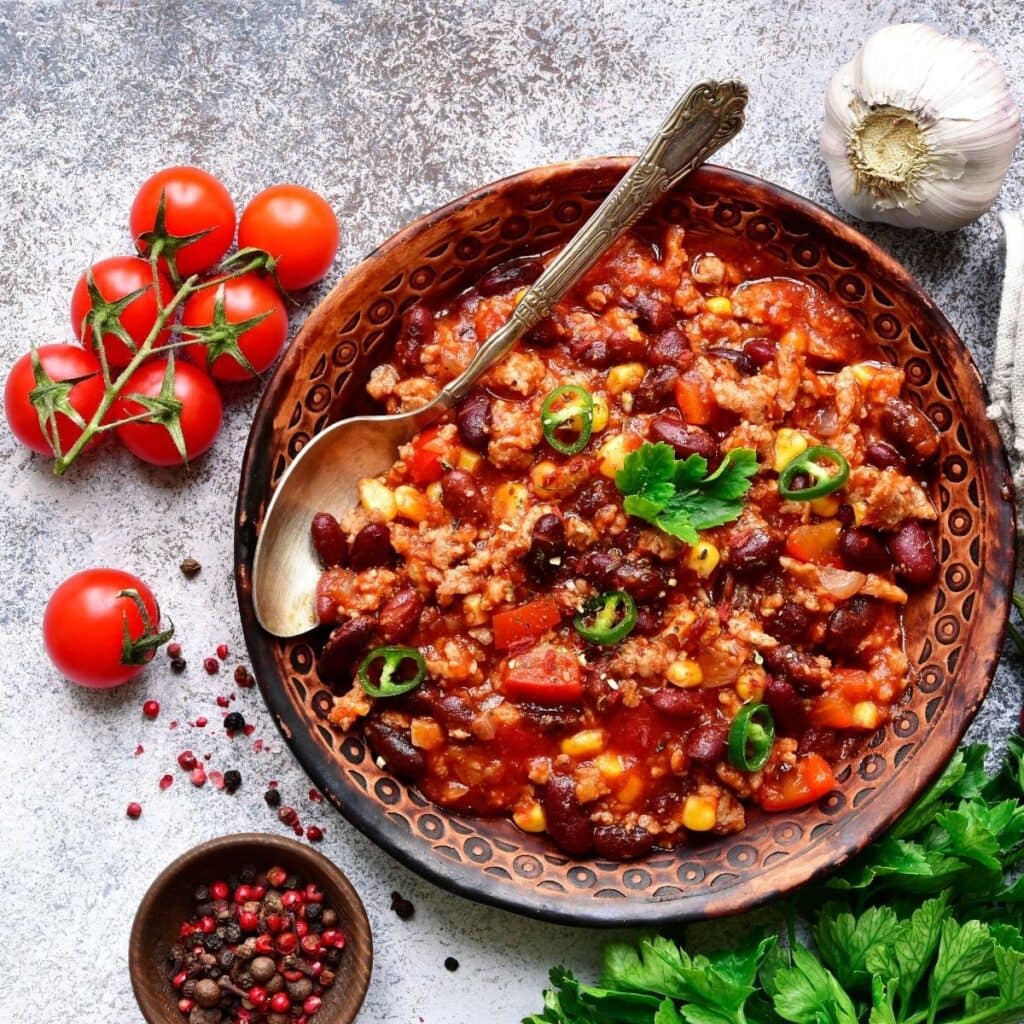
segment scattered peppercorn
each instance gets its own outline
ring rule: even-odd
[[[160,710],[160,704],[155,700],[147,700],[143,705],[142,709],[144,716],[150,719],[154,719],[158,717]]]
[[[244,730],[246,724],[244,717],[241,713],[236,711],[226,715],[223,721],[224,728],[229,732],[240,732]]]
[[[274,809],[278,808],[281,803],[281,795],[278,789],[272,788],[265,791],[264,798],[268,806]]]
[[[187,579],[191,579],[198,575],[202,567],[200,563],[193,557],[187,557],[180,563],[180,570]]]
[[[190,776],[192,784],[198,788],[204,786],[207,780],[207,776],[204,767],[200,765],[194,768],[191,772]]]
[[[445,959],[444,964],[445,969],[451,972],[457,971],[460,965],[458,960],[455,958],[450,956]]]
[[[278,812],[278,818],[284,824],[290,827],[294,827],[298,822],[298,815],[296,809],[290,806],[283,806]]]
[[[324,834],[321,828],[315,825],[307,827],[305,834],[307,839],[312,843],[317,843],[323,840]]]
[[[185,671],[187,664],[186,660],[177,656],[171,662],[171,670],[176,674],[180,674]]]
[[[255,681],[253,677],[243,665],[238,665],[235,670],[234,674],[234,678],[237,685],[242,688],[251,688]]]
[[[396,891],[391,892],[391,909],[401,920],[405,921],[409,920],[414,916],[415,910],[413,903]]]
[[[168,789],[173,783],[173,776],[170,774],[164,774],[159,781],[159,787],[162,791]]]
[[[142,806],[140,803],[132,801],[127,805],[126,812],[127,817],[134,819],[138,819],[142,813]]]
[[[200,716],[195,721],[195,727],[200,728],[204,728],[208,723],[208,719],[204,716]]]
[[[196,767],[197,763],[194,753],[190,750],[184,750],[178,755],[177,760],[179,765],[183,770],[190,771]]]
[[[176,641],[171,641],[166,648],[166,653],[169,659],[173,659],[180,658],[182,654],[182,648],[180,643]]]
[[[219,672],[220,662],[214,657],[206,657],[203,662],[203,666],[206,672],[211,675],[215,674]]]
[[[230,654],[229,647],[226,643],[220,643],[216,649],[216,656],[222,661],[226,660]]]
[[[240,772],[231,768],[230,770],[224,772],[223,778],[224,788],[227,793],[234,794],[240,788],[242,780]]]

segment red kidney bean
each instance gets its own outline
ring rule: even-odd
[[[750,528],[741,528],[731,531],[728,540],[728,560],[735,572],[745,575],[760,574],[774,567],[777,563],[783,547],[782,539],[764,528],[758,526]]]
[[[797,753],[801,756],[812,753],[818,753],[831,762],[846,760],[857,746],[857,737],[849,734],[845,735],[837,730],[811,726],[800,736]]]
[[[580,555],[573,559],[570,567],[573,572],[598,586],[605,587],[610,586],[614,574],[622,560],[606,552],[591,550]]]
[[[664,589],[664,582],[659,574],[647,563],[641,560],[622,562],[612,573],[612,582],[616,589],[624,590],[638,602],[648,602],[656,600]]]
[[[923,466],[929,462],[937,455],[940,442],[938,430],[927,416],[912,403],[902,398],[892,397],[886,403],[882,418],[883,429],[896,448],[912,465]]]
[[[633,298],[620,298],[618,303],[621,307],[636,313],[636,324],[647,333],[660,332],[671,326],[673,321],[672,306],[647,293],[641,293]]]
[[[679,375],[678,370],[670,366],[656,366],[648,369],[634,394],[632,410],[636,412],[652,412],[672,404],[673,390]]]
[[[855,520],[855,515],[853,507],[847,503],[842,503],[836,513],[836,517],[844,528],[850,528],[854,526]]]
[[[571,706],[543,706],[526,703],[518,704],[521,717],[532,727],[543,734],[562,733],[577,730],[582,726],[582,713],[579,708]]]
[[[839,552],[848,567],[857,571],[873,573],[883,573],[888,571],[892,564],[891,559],[881,539],[874,531],[867,528],[848,528],[841,533],[839,543]]]
[[[620,825],[599,825],[593,829],[593,848],[596,855],[610,860],[621,861],[633,860],[646,855],[652,849],[654,842],[653,836],[646,829],[639,827],[628,829]]]
[[[621,499],[615,484],[607,478],[598,477],[585,485],[578,493],[573,503],[573,509],[584,518],[590,519],[603,507],[618,503]]]
[[[785,735],[798,736],[806,725],[806,712],[800,697],[794,687],[786,680],[776,677],[769,677],[764,693],[764,701],[768,706],[779,730]]]
[[[700,695],[692,690],[672,687],[663,687],[655,692],[650,699],[652,706],[661,713],[667,716],[675,718],[693,718],[701,713],[703,706]]]
[[[403,315],[394,349],[393,358],[400,367],[409,372],[417,372],[422,370],[421,349],[432,342],[434,334],[434,315],[424,304],[416,304]]]
[[[876,442],[867,446],[864,453],[865,460],[869,465],[882,470],[892,468],[902,473],[906,473],[907,467],[906,460],[891,446],[883,442]]]
[[[888,550],[893,559],[895,574],[905,583],[913,587],[925,587],[935,580],[939,570],[938,561],[932,539],[922,525],[916,521],[909,521],[888,539]]]
[[[322,625],[333,622],[337,618],[338,604],[334,596],[328,593],[318,592],[315,599],[315,606],[317,622]]]
[[[487,508],[483,496],[472,475],[466,471],[457,469],[446,472],[441,478],[442,496],[445,507],[456,519],[480,524],[487,519]]]
[[[644,607],[637,610],[637,620],[633,632],[639,636],[650,637],[658,634],[662,629],[664,624],[662,616],[659,610]]]
[[[399,729],[375,719],[369,719],[364,726],[364,735],[373,752],[384,760],[388,770],[402,778],[415,781],[422,777],[426,770],[426,762],[424,756],[412,743],[407,731]]]
[[[742,345],[742,350],[757,367],[762,368],[774,362],[777,356],[777,343],[767,338],[756,337],[748,340]]]
[[[540,260],[527,260],[518,262],[509,262],[494,268],[485,274],[478,282],[475,289],[480,295],[488,297],[506,293],[532,284],[540,275],[544,268]]]
[[[555,316],[549,316],[538,322],[523,338],[523,344],[544,349],[552,347],[569,335],[567,331]]]
[[[553,559],[559,560],[564,556],[566,539],[564,525],[558,514],[546,513],[538,518],[531,531],[531,546],[524,558],[524,566],[529,577],[535,582],[544,583],[552,581],[559,572],[561,565],[552,563]]]
[[[676,328],[669,328],[661,333],[652,341],[647,350],[647,361],[653,366],[673,366],[680,369],[687,369],[695,359],[688,340],[683,332]]]
[[[455,414],[456,424],[460,439],[467,447],[479,452],[486,451],[490,437],[491,415],[491,400],[483,391],[475,391],[461,402]]]
[[[334,629],[325,643],[318,660],[317,671],[323,681],[339,684],[351,683],[351,678],[357,663],[374,636],[376,629],[376,623],[372,617],[360,615],[346,621]]]
[[[650,437],[656,442],[660,441],[669,444],[675,451],[677,458],[684,459],[693,454],[700,455],[710,463],[718,460],[720,453],[719,445],[711,435],[701,427],[685,423],[679,417],[669,414],[655,416],[650,422],[649,431]]]
[[[722,359],[731,363],[738,372],[746,376],[754,376],[757,372],[758,366],[749,354],[742,350],[730,348],[726,346],[712,346],[707,349],[705,354],[712,357]]]
[[[763,663],[767,671],[788,681],[801,696],[811,696],[821,693],[829,676],[828,670],[821,667],[813,656],[788,645],[781,644],[777,647],[762,650]]]
[[[390,532],[387,526],[381,523],[369,523],[360,530],[352,540],[349,557],[350,567],[357,571],[390,564],[393,556],[390,540]]]
[[[766,619],[765,630],[772,636],[778,639],[791,642],[798,642],[805,639],[813,622],[813,616],[803,606],[791,601],[785,601],[779,608],[774,615]]]
[[[334,516],[326,512],[320,512],[314,516],[311,526],[312,541],[322,564],[325,568],[344,567],[348,562],[349,546],[344,532]]]
[[[684,744],[684,753],[692,760],[703,763],[712,763],[723,759],[727,749],[728,727],[720,723],[707,723],[696,728],[689,733]]]
[[[585,365],[595,368],[604,369],[627,358],[634,346],[630,340],[624,335],[614,334],[607,339],[597,339],[585,344],[581,347],[573,346],[573,355]]]
[[[569,775],[553,774],[544,788],[542,802],[545,812],[548,833],[559,847],[572,855],[581,856],[591,851],[594,838],[594,827],[587,814],[576,798],[574,781]]]
[[[404,587],[398,591],[384,604],[379,613],[378,624],[379,635],[382,641],[389,644],[395,644],[408,638],[416,627],[424,606],[424,601],[418,592],[410,587]]]
[[[832,612],[827,619],[825,636],[822,645],[826,651],[839,655],[852,656],[856,653],[860,644],[872,630],[879,614],[879,608],[876,602],[864,597],[855,596]]]

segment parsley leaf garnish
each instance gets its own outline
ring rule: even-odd
[[[655,444],[647,443],[628,455],[616,476],[616,486],[625,497],[624,506],[626,512],[657,526],[665,532],[690,544],[697,543],[699,532],[734,521],[742,512],[744,498],[758,469],[756,453],[750,449],[741,448],[730,451],[716,470],[709,475],[707,459],[694,453],[684,460],[678,460],[671,446],[662,441]]]

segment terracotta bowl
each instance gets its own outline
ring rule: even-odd
[[[226,878],[247,862],[265,870],[276,863],[308,882],[316,882],[326,893],[325,903],[336,910],[347,941],[334,985],[323,994],[323,1004],[315,1018],[317,1024],[348,1024],[356,1018],[369,985],[373,956],[370,926],[362,902],[346,876],[324,856],[305,845],[286,838],[255,833],[244,833],[217,838],[193,848],[166,867],[151,885],[136,912],[129,944],[129,965],[133,992],[147,1024],[185,1024],[188,1018],[177,1010],[178,995],[171,986],[167,959],[170,948],[178,941],[177,929],[193,910],[193,890],[218,878]]]
[[[314,781],[352,823],[415,871],[460,894],[525,914],[563,922],[616,925],[681,920],[739,911],[779,895],[844,862],[890,826],[946,763],[986,694],[1001,648],[1013,574],[1015,534],[1010,478],[998,434],[985,416],[986,397],[977,369],[952,327],[904,268],[864,236],[811,203],[760,180],[721,168],[704,167],[663,200],[647,219],[654,225],[672,222],[743,238],[782,261],[788,275],[813,282],[851,312],[888,359],[906,369],[907,390],[942,432],[938,484],[940,577],[933,587],[914,596],[906,612],[906,646],[917,678],[903,707],[840,772],[841,788],[819,804],[797,813],[766,815],[752,810],[744,832],[628,864],[571,859],[543,838],[520,832],[508,821],[470,819],[442,810],[377,766],[359,735],[332,732],[325,720],[333,698],[315,674],[314,636],[280,642],[261,631],[253,611],[250,570],[262,517],[276,481],[310,437],[333,420],[367,408],[363,387],[371,367],[387,359],[402,312],[421,298],[436,304],[473,283],[490,267],[513,256],[547,249],[573,235],[631,164],[628,157],[556,165],[529,171],[477,190],[402,230],[348,274],[313,312],[271,381],[255,418],[243,465],[236,523],[237,590],[246,637],[262,692],[285,738]]]

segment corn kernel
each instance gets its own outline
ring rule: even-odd
[[[644,784],[642,780],[638,775],[631,773],[627,778],[625,782],[616,793],[617,800],[625,804],[630,805],[634,803],[642,796],[644,789]]]
[[[527,293],[529,289],[527,288],[522,288],[517,291],[514,296],[514,301],[518,304]]]
[[[854,515],[854,524],[858,526],[862,525],[866,518],[868,513],[868,507],[866,502],[862,500],[856,500],[852,502],[852,507]]]
[[[364,508],[373,520],[380,522],[389,522],[397,516],[397,507],[394,493],[384,484],[373,478],[365,478],[359,482],[358,488],[360,500]]]
[[[424,495],[414,487],[407,485],[399,485],[394,492],[397,514],[413,522],[420,523],[428,517],[429,509],[427,501]]]
[[[812,500],[808,503],[812,512],[822,518],[832,518],[837,514],[841,505],[840,498],[834,494],[830,494]]]
[[[606,440],[597,453],[601,459],[599,470],[602,475],[610,479],[614,479],[617,473],[622,467],[627,456],[633,449],[631,439],[625,435],[617,434]]]
[[[581,731],[564,739],[561,744],[562,753],[574,757],[583,757],[599,753],[604,749],[606,741],[604,731],[600,729],[590,729]]]
[[[624,392],[635,390],[643,380],[644,372],[644,365],[638,362],[615,365],[608,371],[606,385],[608,392],[613,395],[618,395]]]
[[[538,497],[548,498],[557,496],[551,485],[558,472],[558,468],[556,464],[548,459],[536,464],[530,471],[531,482],[534,490]]]
[[[460,448],[458,454],[455,464],[458,469],[472,473],[476,471],[482,462],[482,456],[478,453],[466,448]]]
[[[735,689],[738,697],[745,702],[760,700],[763,694],[766,678],[763,669],[755,666],[742,671],[737,679]]]
[[[493,497],[493,507],[499,520],[505,522],[515,521],[525,513],[528,501],[528,490],[524,484],[517,482],[507,482],[500,485],[495,491]]]
[[[774,449],[774,468],[776,472],[780,472],[795,458],[807,450],[809,445],[806,436],[799,431],[791,428],[780,428],[776,435]]]
[[[420,749],[430,751],[436,749],[444,743],[444,734],[439,724],[431,718],[414,718],[410,725],[410,738],[412,745]]]
[[[732,304],[730,298],[723,296],[716,296],[706,299],[706,307],[708,311],[717,316],[724,317],[731,315],[732,311]]]
[[[689,568],[702,578],[706,578],[715,570],[720,560],[720,552],[716,545],[708,541],[698,541],[698,543],[692,546],[686,558],[686,563]]]
[[[867,730],[873,730],[878,727],[880,720],[879,707],[873,701],[862,701],[855,704],[852,710],[852,717],[853,723],[856,727]]]
[[[431,504],[439,505],[443,503],[443,488],[439,481],[429,483],[425,491],[426,497]]]
[[[517,808],[513,814],[513,821],[522,831],[533,833],[540,833],[546,831],[546,817],[542,806],[538,802],[534,801],[524,808]]]
[[[715,826],[717,815],[717,801],[711,798],[703,796],[692,795],[687,797],[684,807],[682,821],[684,827],[691,831],[698,832],[705,832],[710,830]]]
[[[856,380],[861,384],[865,386],[869,385],[877,373],[877,366],[870,363],[858,363],[852,365],[851,370]]]
[[[620,755],[607,752],[601,754],[595,758],[595,763],[602,776],[606,780],[612,780],[621,777],[625,771],[625,765]]]
[[[462,610],[464,620],[468,626],[475,627],[484,625],[488,620],[488,615],[482,609],[482,595],[478,593],[466,596],[463,601]]]
[[[601,393],[593,395],[592,428],[592,432],[596,433],[602,431],[607,427],[609,419],[609,407],[607,401]]]
[[[669,682],[680,688],[690,688],[698,686],[703,682],[703,671],[698,663],[688,658],[683,657],[672,661],[666,669],[666,677]]]

